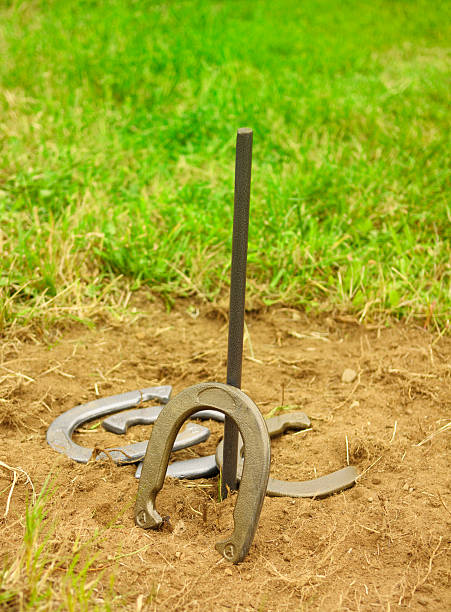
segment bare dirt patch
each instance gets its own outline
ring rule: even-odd
[[[46,504],[52,549],[61,563],[49,571],[48,580],[57,585],[67,551],[99,534],[93,545],[97,555],[88,572],[99,579],[91,595],[98,604],[111,596],[110,581],[113,574],[117,609],[287,610],[300,609],[323,610],[423,609],[440,610],[449,609],[451,497],[448,454],[451,395],[451,341],[418,328],[402,326],[365,328],[342,319],[311,319],[290,308],[276,308],[248,315],[242,386],[265,414],[283,403],[305,411],[313,421],[313,430],[284,436],[272,442],[272,476],[293,480],[307,479],[345,466],[348,458],[363,474],[355,488],[325,500],[266,498],[254,543],[245,561],[233,567],[219,557],[213,544],[231,529],[234,498],[218,504],[218,479],[191,481],[167,480],[158,498],[158,510],[171,518],[160,531],[144,531],[134,526],[133,509],[137,488],[133,466],[116,467],[108,462],[79,465],[52,450],[45,442],[45,430],[55,417],[77,404],[104,396],[153,385],[172,384],[175,393],[196,382],[225,379],[227,332],[225,317],[218,311],[180,301],[170,314],[157,302],[133,323],[99,325],[95,331],[78,326],[39,340],[3,340],[0,351],[0,462],[26,471],[38,492],[49,474],[53,474],[53,492]],[[22,471],[15,475],[0,463],[0,556],[3,567],[13,562],[23,538],[26,502],[31,499],[31,487]],[[211,454],[220,439],[221,425],[206,422],[213,432],[207,442],[176,454],[176,459]],[[117,435],[86,429],[75,437],[86,446],[118,444]],[[126,441],[147,439],[152,428],[140,426],[129,430]],[[352,383],[341,380],[347,367],[357,373]]]

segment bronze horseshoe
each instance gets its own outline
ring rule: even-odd
[[[222,383],[200,383],[183,390],[165,406],[154,425],[143,464],[135,509],[135,523],[142,528],[155,528],[162,524],[162,519],[155,508],[156,497],[163,485],[170,454],[176,435],[184,421],[201,408],[212,408],[223,413],[236,423],[244,443],[244,464],[239,491],[234,511],[234,531],[230,537],[216,543],[216,548],[229,562],[238,563],[245,557],[253,540],[264,499],[269,476],[270,462],[270,441],[265,421],[257,407],[251,399],[239,389]]]

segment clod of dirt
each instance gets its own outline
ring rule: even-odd
[[[0,388],[0,424],[6,428],[11,429],[15,428],[19,429],[25,426],[27,414],[24,415],[23,406],[23,401],[22,397],[24,392],[22,381],[20,381],[14,385],[6,385],[2,388]]]
[[[357,376],[357,372],[354,370],[350,368],[346,368],[343,373],[342,376],[342,382],[345,383],[351,383],[355,380]]]

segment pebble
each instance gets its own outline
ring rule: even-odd
[[[403,487],[403,490],[407,491],[409,490],[409,486],[408,483],[405,483]]]
[[[176,536],[177,536],[185,532],[186,531],[186,527],[184,522],[181,518],[180,520],[178,520],[174,527],[173,531],[173,535]]]
[[[429,600],[425,598],[418,598],[418,603],[423,606],[428,606],[429,604]]]
[[[373,477],[372,482],[372,484],[378,485],[381,484],[381,478],[377,477]]]
[[[286,543],[289,543],[290,541],[290,539],[288,535],[287,534],[283,534],[282,537],[282,541]]]
[[[231,576],[233,575],[233,573],[231,569],[230,568],[226,568],[224,572],[226,575]]]
[[[346,368],[343,373],[342,376],[342,382],[345,383],[351,383],[355,380],[357,376],[357,372],[354,370],[350,368]]]

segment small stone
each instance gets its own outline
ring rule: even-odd
[[[343,373],[342,376],[342,382],[345,383],[351,383],[355,380],[357,376],[357,372],[354,370],[350,368],[346,368]]]
[[[414,488],[412,487],[409,488],[409,493],[412,493],[414,490]]]
[[[429,604],[429,600],[421,597],[417,600],[420,605],[424,606],[428,606]]]
[[[176,551],[175,554],[175,555],[178,560],[181,556],[181,552],[180,551]]]
[[[373,477],[372,482],[372,484],[378,485],[381,484],[381,478],[377,477]]]
[[[233,574],[232,570],[230,568],[226,568],[224,572],[227,576],[232,576]]]
[[[409,490],[409,486],[408,483],[405,483],[403,487],[403,490],[407,491]]]
[[[413,413],[412,409],[408,408],[407,410],[406,408],[406,414],[408,415],[412,415]]]
[[[184,522],[181,518],[175,525],[173,531],[173,535],[176,536],[177,536],[185,532],[186,531],[186,527]]]
[[[374,498],[370,496],[369,498],[368,496],[368,502],[370,502],[370,503],[374,501]]]
[[[282,537],[282,541],[286,543],[290,543],[290,539],[288,535],[287,534],[283,534]]]

